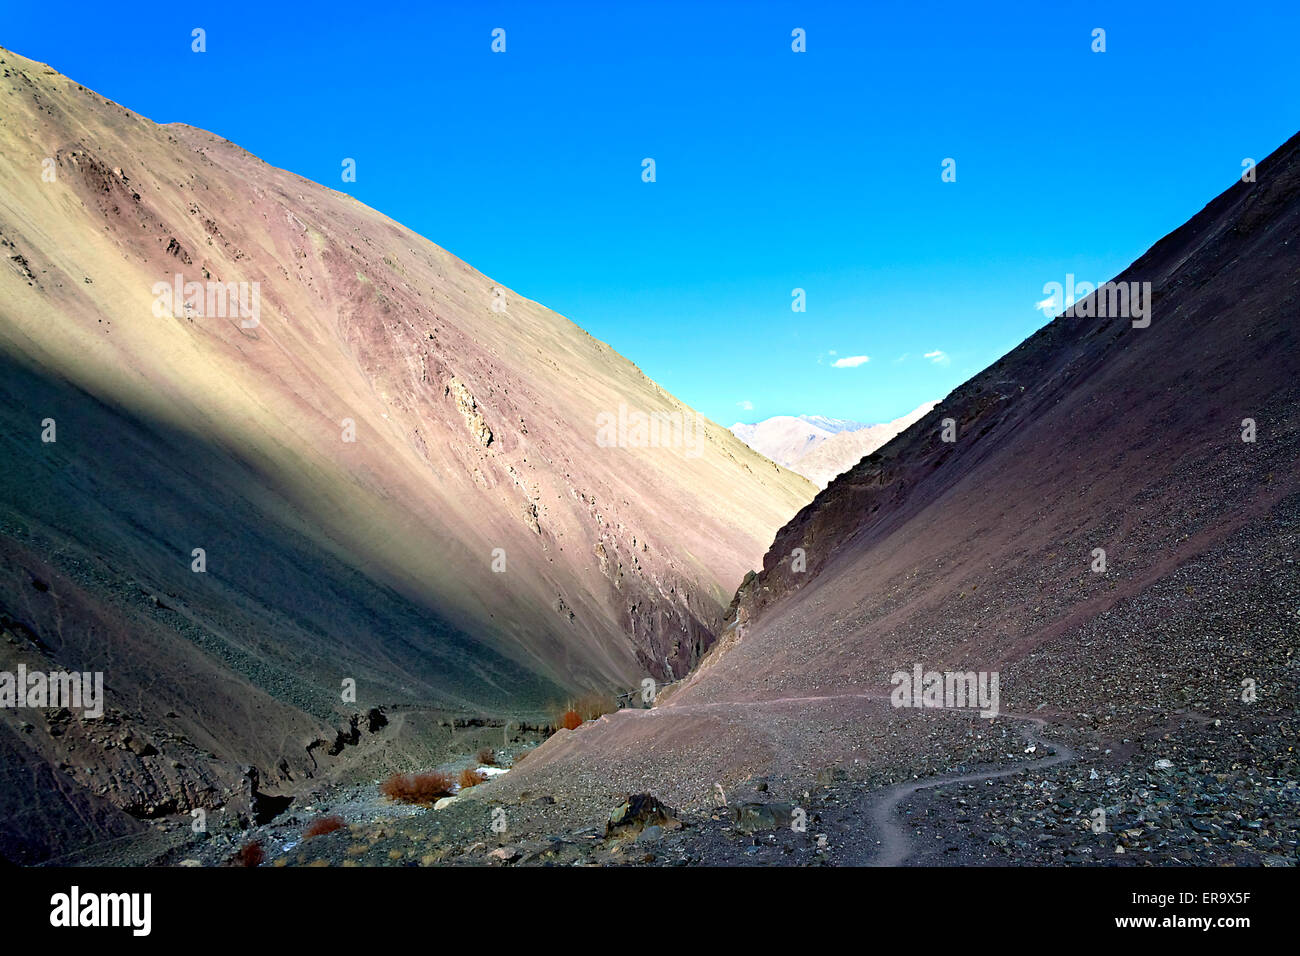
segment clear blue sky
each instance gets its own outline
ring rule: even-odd
[[[1300,128],[1300,4],[1294,3],[783,3],[427,3],[408,13],[380,3],[314,3],[288,13],[271,3],[52,5],[7,2],[0,42],[159,122],[180,121],[216,132],[278,166],[351,193],[613,345],[668,389],[722,423],[801,413],[884,421],[945,393],[1040,327],[1044,283],[1108,279],[1236,180],[1245,157],[1260,159]],[[357,159],[357,183],[341,183],[342,158]],[[190,52],[193,27],[207,30],[207,53]],[[806,289],[807,312],[791,312],[791,289]],[[941,183],[941,161],[956,159],[957,182]],[[495,27],[506,29],[506,54],[489,50]],[[657,161],[657,183],[641,182],[644,157]],[[790,51],[795,27],[806,29],[807,53]],[[1092,30],[1106,29],[1106,53],[1092,53]],[[866,363],[835,368],[835,360],[864,354]]]

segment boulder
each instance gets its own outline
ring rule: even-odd
[[[634,835],[652,826],[664,826],[676,818],[676,811],[666,806],[649,792],[629,796],[611,812],[607,823],[606,832],[607,837],[618,835]]]

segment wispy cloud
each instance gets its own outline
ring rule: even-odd
[[[743,400],[736,403],[737,406],[743,410],[748,411],[752,411],[754,407],[752,401],[748,400]]]
[[[1058,310],[1057,305],[1057,297],[1053,295],[1035,304],[1035,309],[1039,310],[1050,316],[1057,314]]]
[[[946,352],[939,350],[934,350],[924,354],[924,358],[930,359],[933,364],[946,366],[950,364],[950,359]]]
[[[853,368],[869,362],[869,357],[865,355],[858,356],[849,356],[838,359],[832,363],[833,367],[840,368]]]
[[[894,364],[899,364],[906,360],[910,355],[910,353],[904,353],[894,360]]]

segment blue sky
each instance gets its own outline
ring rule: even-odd
[[[943,395],[1043,325],[1044,283],[1110,278],[1238,178],[1243,158],[1260,159],[1300,129],[1299,3],[1212,4],[1193,1],[1167,4],[761,3],[427,3],[408,13],[385,5],[315,3],[290,13],[266,4],[7,5],[0,42],[159,122],[183,121],[227,137],[268,161],[353,195],[426,236],[508,286],[559,311],[619,350],[665,387],[721,423],[803,413],[881,422]],[[343,157],[357,160],[357,182],[340,181]],[[491,53],[491,31],[506,29],[506,53]],[[190,51],[194,27],[206,29],[207,52]],[[794,28],[806,30],[807,53],[790,50]],[[1093,29],[1106,30],[1106,53],[1092,53]],[[940,181],[945,158],[956,159],[956,182]],[[790,310],[795,287],[806,291],[806,313]],[[657,182],[641,181],[645,157],[655,159]]]

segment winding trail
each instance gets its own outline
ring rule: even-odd
[[[1002,768],[959,774],[940,775],[896,784],[874,794],[870,808],[870,818],[878,836],[879,849],[867,866],[901,866],[913,852],[913,839],[911,833],[899,822],[897,811],[900,804],[921,790],[1007,777],[1028,770],[1041,769],[1071,761],[1075,758],[1074,751],[1063,743],[1048,741],[1040,734],[1046,723],[1042,718],[1010,714],[1004,714],[1009,718],[1024,721],[1035,728],[1025,733],[1025,738],[1031,746],[1052,748],[1054,753],[1033,762],[1017,762]]]
[[[1025,771],[1042,769],[1073,761],[1076,756],[1072,748],[1061,742],[1049,740],[1042,735],[1047,721],[1042,717],[1004,712],[998,716],[1023,723],[1022,733],[1028,746],[1052,750],[1047,756],[1033,761],[1019,761],[989,770],[937,775],[892,785],[869,795],[868,814],[877,836],[878,849],[865,865],[891,867],[903,865],[914,851],[914,838],[898,817],[899,806],[919,791],[1013,776]],[[618,711],[645,716],[660,716],[685,713],[798,703],[816,703],[852,699],[889,702],[890,696],[887,692],[816,696],[785,697],[750,701],[725,701],[668,703],[663,706],[639,711]]]

